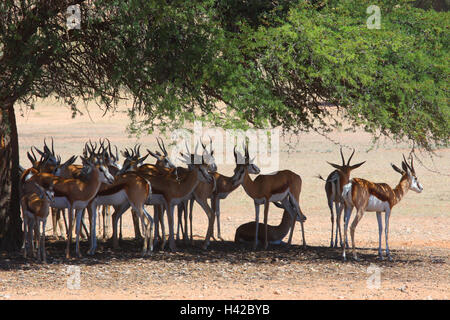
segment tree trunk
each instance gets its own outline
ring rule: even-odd
[[[19,161],[18,138],[14,108],[14,103],[0,105],[0,250],[14,251],[20,248],[22,241],[22,221],[20,213],[19,176]]]

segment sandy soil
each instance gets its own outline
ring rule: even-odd
[[[24,260],[19,253],[0,256],[0,299],[449,299],[450,271],[449,265],[450,245],[450,189],[448,176],[430,171],[426,168],[446,174],[450,171],[450,150],[439,150],[433,160],[422,154],[423,166],[416,162],[416,172],[425,189],[420,195],[410,191],[393,211],[390,222],[390,246],[394,262],[377,261],[378,232],[375,214],[367,213],[356,229],[356,243],[361,262],[343,262],[340,257],[341,249],[328,249],[331,223],[323,182],[315,177],[318,173],[325,177],[333,170],[325,161],[340,163],[339,147],[318,134],[304,134],[290,139],[298,140],[294,150],[287,147],[288,138],[281,140],[280,168],[292,170],[302,176],[303,188],[300,198],[301,207],[308,219],[304,226],[308,248],[302,249],[300,227],[296,227],[292,247],[270,246],[268,250],[252,251],[250,247],[233,243],[234,231],[240,225],[255,218],[253,204],[241,187],[222,202],[221,224],[224,241],[213,241],[208,251],[200,249],[207,225],[206,216],[197,204],[194,208],[194,232],[196,240],[194,246],[178,243],[178,252],[155,251],[152,257],[140,258],[140,244],[133,240],[133,231],[130,215],[126,213],[124,222],[125,238],[119,251],[112,251],[110,242],[101,243],[97,256],[66,260],[63,255],[64,241],[48,240],[49,265],[42,265],[31,259]],[[120,148],[133,146],[137,141],[150,149],[156,149],[155,135],[129,137],[125,130],[128,120],[125,113],[126,105],[122,105],[115,114],[105,116],[93,105],[89,107],[90,112],[71,120],[70,112],[50,99],[36,104],[36,110],[18,118],[21,165],[29,167],[26,153],[32,145],[42,146],[44,137],[55,139],[55,150],[64,160],[73,154],[80,154],[85,140],[107,137]],[[351,175],[395,186],[400,177],[390,166],[391,161],[400,166],[401,154],[409,151],[406,145],[384,141],[370,151],[371,139],[366,133],[341,132],[331,133],[330,138],[357,149],[352,162],[368,161]],[[280,222],[282,211],[271,205],[269,223],[274,225]],[[219,172],[232,175],[232,165],[219,165]],[[74,289],[71,282],[79,270],[80,288]],[[82,253],[87,251],[87,242],[82,242]],[[46,234],[51,234],[51,222],[49,221]],[[70,265],[79,268],[70,274]],[[344,152],[347,158],[350,152],[347,148]],[[380,281],[377,287],[377,274]]]

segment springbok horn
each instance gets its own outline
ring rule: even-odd
[[[413,171],[409,164],[408,163],[404,155],[405,154],[402,154],[403,156],[404,161],[406,165],[411,172],[412,174]]]
[[[355,150],[353,147],[353,151],[351,155],[348,160],[347,165],[347,166],[350,165],[350,162],[355,152]]]
[[[55,156],[54,147],[54,142],[53,137],[51,137],[52,141],[52,145],[51,143],[52,149],[52,155]]]
[[[340,149],[340,153],[342,160],[342,166],[345,166],[345,162],[342,150],[342,146]]]

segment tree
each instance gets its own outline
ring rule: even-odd
[[[448,38],[446,34],[448,13],[414,8],[410,1],[384,1],[381,6],[382,20],[381,29],[368,30],[366,9],[373,1],[268,1],[205,0],[201,1],[95,0],[7,0],[0,3],[0,248],[16,249],[21,240],[21,227],[18,196],[18,143],[14,109],[20,103],[32,108],[34,100],[54,95],[70,107],[76,116],[78,102],[93,100],[106,111],[113,109],[119,99],[133,99],[133,105],[129,110],[131,132],[148,132],[158,127],[167,128],[181,126],[184,122],[200,119],[218,126],[238,128],[280,126],[287,130],[297,131],[314,129],[324,133],[341,125],[322,103],[330,102],[338,106],[339,113],[355,126],[362,126],[375,136],[386,135],[395,139],[409,139],[419,146],[428,149],[448,144],[450,134],[447,92],[448,84]],[[66,14],[69,5],[79,5],[81,10],[81,28],[68,30]]]

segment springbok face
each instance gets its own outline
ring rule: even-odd
[[[199,181],[207,183],[211,183],[213,182],[213,178],[208,172],[208,168],[206,165],[200,164],[202,165],[195,165],[195,167],[197,167],[199,171],[198,177]]]
[[[413,163],[413,158],[411,155],[411,162],[409,165],[408,163],[404,155],[403,154],[402,168],[403,169],[401,169],[396,166],[392,164],[391,165],[395,171],[396,171],[404,176],[406,175],[409,183],[409,189],[418,193],[420,193],[423,191],[423,187],[419,181],[416,175]]]
[[[49,202],[53,202],[54,200],[54,193],[53,184],[49,185],[50,186],[46,189],[40,185],[36,183],[34,183],[37,188],[38,188],[39,192],[38,197],[43,200],[44,200],[46,197]]]
[[[98,158],[94,158],[95,162],[93,163],[89,160],[83,157],[81,157],[84,166],[83,170],[88,174],[93,170],[97,169],[99,172],[99,181],[102,183],[108,184],[112,184],[114,182],[114,178],[110,173],[103,160]]]
[[[100,173],[100,181],[103,183],[107,184],[111,184],[114,182],[114,178],[109,172],[108,168],[103,164],[102,164],[98,166],[98,169]]]
[[[247,169],[248,173],[251,174],[259,174],[260,170],[253,162],[254,159],[250,160],[248,156],[247,150],[246,149],[246,154],[245,158],[240,152],[236,151],[236,145],[234,148],[234,154],[236,166],[234,170],[234,174],[231,180],[233,185],[234,186],[235,186],[241,183],[245,174],[245,170]]]
[[[408,172],[408,178],[410,182],[410,190],[414,191],[418,193],[420,193],[423,191],[423,187],[416,176],[414,175],[416,174],[410,174],[412,173]]]

